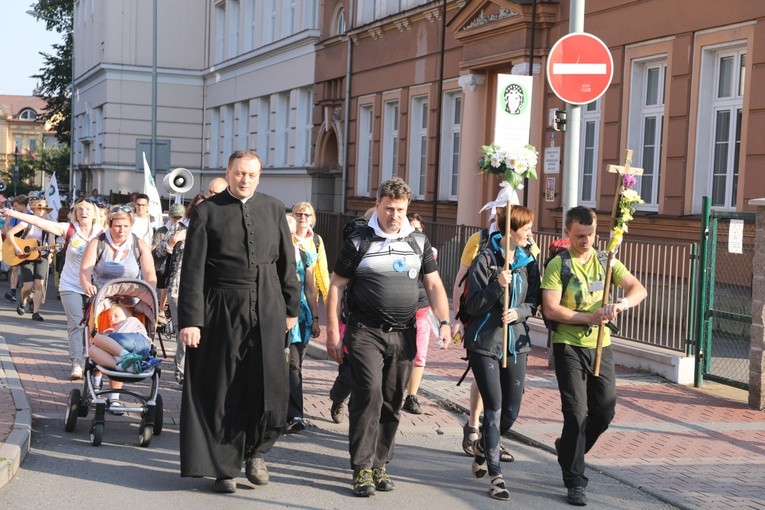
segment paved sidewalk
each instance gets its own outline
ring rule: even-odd
[[[720,386],[708,384],[702,390],[670,384],[658,377],[627,370],[619,370],[617,415],[615,421],[587,458],[589,466],[681,508],[765,508],[765,413],[747,409],[744,395]],[[75,385],[67,380],[69,368],[65,353],[45,345],[45,335],[54,333],[53,322],[63,318],[59,303],[49,301],[45,308],[51,308],[51,323],[34,323],[26,317],[18,318],[9,303],[0,304],[0,322],[18,320],[37,329],[35,337],[19,352],[8,353],[4,341],[0,339],[0,488],[11,479],[28,448],[31,423],[30,400],[36,416],[63,417],[66,394]],[[401,431],[458,429],[465,420],[464,413],[468,403],[470,375],[460,387],[454,386],[465,366],[461,347],[438,351],[433,343],[421,391],[425,414],[417,416],[402,413]],[[551,451],[553,441],[560,434],[561,418],[555,375],[548,369],[545,350],[537,348],[530,357],[526,391],[520,416],[512,432],[518,439]],[[305,407],[307,420],[330,420],[327,389],[336,372],[335,362],[307,358],[304,365]],[[167,427],[176,427],[181,397],[176,386],[166,378],[162,384]],[[310,354],[316,358],[326,357],[322,336],[311,344]],[[455,451],[461,451],[460,444],[454,444]],[[520,463],[512,469],[524,469]]]

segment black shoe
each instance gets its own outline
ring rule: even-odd
[[[416,395],[408,395],[405,400],[404,404],[402,408],[405,411],[411,414],[419,415],[423,413],[422,407],[421,406]]]
[[[23,303],[22,303],[17,306],[16,311],[18,315],[23,316],[25,313],[25,308]]]
[[[44,319],[39,312],[36,312],[32,314],[32,320],[39,321],[44,321]]]
[[[345,414],[344,403],[342,402],[333,402],[330,411],[331,416],[333,421],[338,424],[343,422]]]
[[[374,485],[372,470],[368,468],[359,468],[354,471],[353,490],[354,494],[359,497],[368,497],[375,494],[375,483]]]
[[[395,490],[395,486],[386,470],[385,466],[377,468],[373,468],[372,475],[376,490],[384,492]]]
[[[34,310],[33,305],[34,307],[32,300],[30,299],[28,299],[26,303],[26,312],[28,313],[32,313]]]
[[[581,506],[587,506],[587,501],[586,490],[584,486],[577,486],[568,488],[566,499],[570,505]]]
[[[236,492],[236,484],[234,480],[230,478],[218,478],[214,481],[213,488],[213,492],[218,493],[222,493],[231,494]]]
[[[255,485],[266,485],[269,481],[269,475],[264,458],[260,457],[251,457],[246,460],[245,474],[248,480]]]
[[[15,289],[14,289],[5,293],[4,297],[9,301],[12,302],[16,302],[17,300],[15,293]]]
[[[302,431],[304,431],[306,427],[303,419],[299,417],[295,417],[288,422],[285,432],[288,434],[296,433]]]
[[[464,452],[471,457],[474,456],[473,445],[474,441],[478,438],[479,433],[479,429],[474,427],[469,426],[467,422],[463,428],[463,436],[462,447]]]

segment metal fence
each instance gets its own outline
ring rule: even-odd
[[[692,252],[696,243],[682,242],[659,242],[652,240],[628,240],[623,243],[617,256],[645,286],[649,297],[638,307],[632,308],[620,316],[620,337],[627,339],[686,352],[692,321],[691,297],[693,293],[694,272],[692,266]],[[425,223],[424,230],[438,254],[439,271],[449,296],[451,296],[456,275],[459,269],[462,250],[467,240],[479,227],[441,223]],[[318,212],[315,230],[324,238],[329,268],[333,267],[343,240],[342,231],[347,222],[357,216]],[[550,243],[562,236],[548,232],[537,232],[535,238],[541,250],[540,262],[546,259]],[[599,249],[605,249],[606,240],[598,241]],[[614,300],[621,296],[618,288]]]

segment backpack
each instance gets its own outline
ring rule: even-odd
[[[359,243],[356,254],[353,261],[353,269],[357,268],[368,251],[375,236],[375,230],[368,226],[368,220],[362,217],[357,217],[347,222],[343,230],[343,238],[344,242],[353,236],[359,237]],[[349,299],[352,280],[350,280],[346,286],[342,298],[341,320],[347,324],[348,314],[353,306]],[[411,233],[405,239],[414,252],[420,259],[422,264],[425,235],[416,236],[422,240],[423,247],[420,243]],[[420,278],[423,279],[422,266],[420,272]]]
[[[97,252],[97,257],[94,265],[98,263],[102,256],[105,249],[106,237],[106,233],[105,231],[98,235]],[[141,249],[138,242],[138,238],[136,234],[132,233],[133,241],[133,253],[136,259],[139,268],[139,270],[141,266],[140,261],[141,253]]]
[[[464,310],[464,304],[467,297],[468,286],[465,284],[470,272],[468,269],[465,273],[457,285],[462,287],[462,292],[459,297],[459,301],[457,311],[455,318],[461,322],[466,327],[470,319],[470,315]],[[491,238],[488,227],[480,230],[478,253],[480,255],[488,245]],[[494,264],[488,264],[491,265],[496,265],[496,261]],[[493,257],[493,252],[491,256]]]
[[[459,284],[462,285],[462,292],[459,297],[458,311],[454,317],[459,320],[466,328],[471,318],[471,316],[466,310],[464,305],[467,298],[468,290],[468,286],[466,281],[468,277],[472,272],[473,265],[472,263],[470,268],[464,275]],[[486,250],[482,249],[478,254],[477,257],[482,255],[486,257],[489,268],[496,268],[496,259],[493,250]]]
[[[561,293],[564,293],[573,275],[571,258],[571,254],[568,250],[570,246],[570,241],[567,237],[552,242],[549,248],[548,254],[543,263],[543,269],[546,269],[552,259],[559,255],[561,259],[561,285],[562,283]],[[605,273],[607,269],[608,260],[608,256],[606,252],[599,250],[595,250],[596,255]],[[551,320],[544,316],[544,311],[540,303],[540,307],[545,325],[550,332],[556,331],[559,323]],[[612,323],[607,323],[608,327],[612,329],[615,327]],[[582,325],[584,328],[588,325]]]

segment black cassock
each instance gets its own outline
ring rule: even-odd
[[[300,304],[299,283],[296,275],[294,250],[283,204],[270,196],[256,193],[244,203],[225,191],[197,205],[191,217],[185,244],[178,302],[179,328],[196,326],[202,328],[199,348],[187,349],[180,424],[181,476],[236,477],[240,473],[246,447],[261,455],[269,450],[285,425],[289,390],[285,327],[286,315],[298,317]]]

